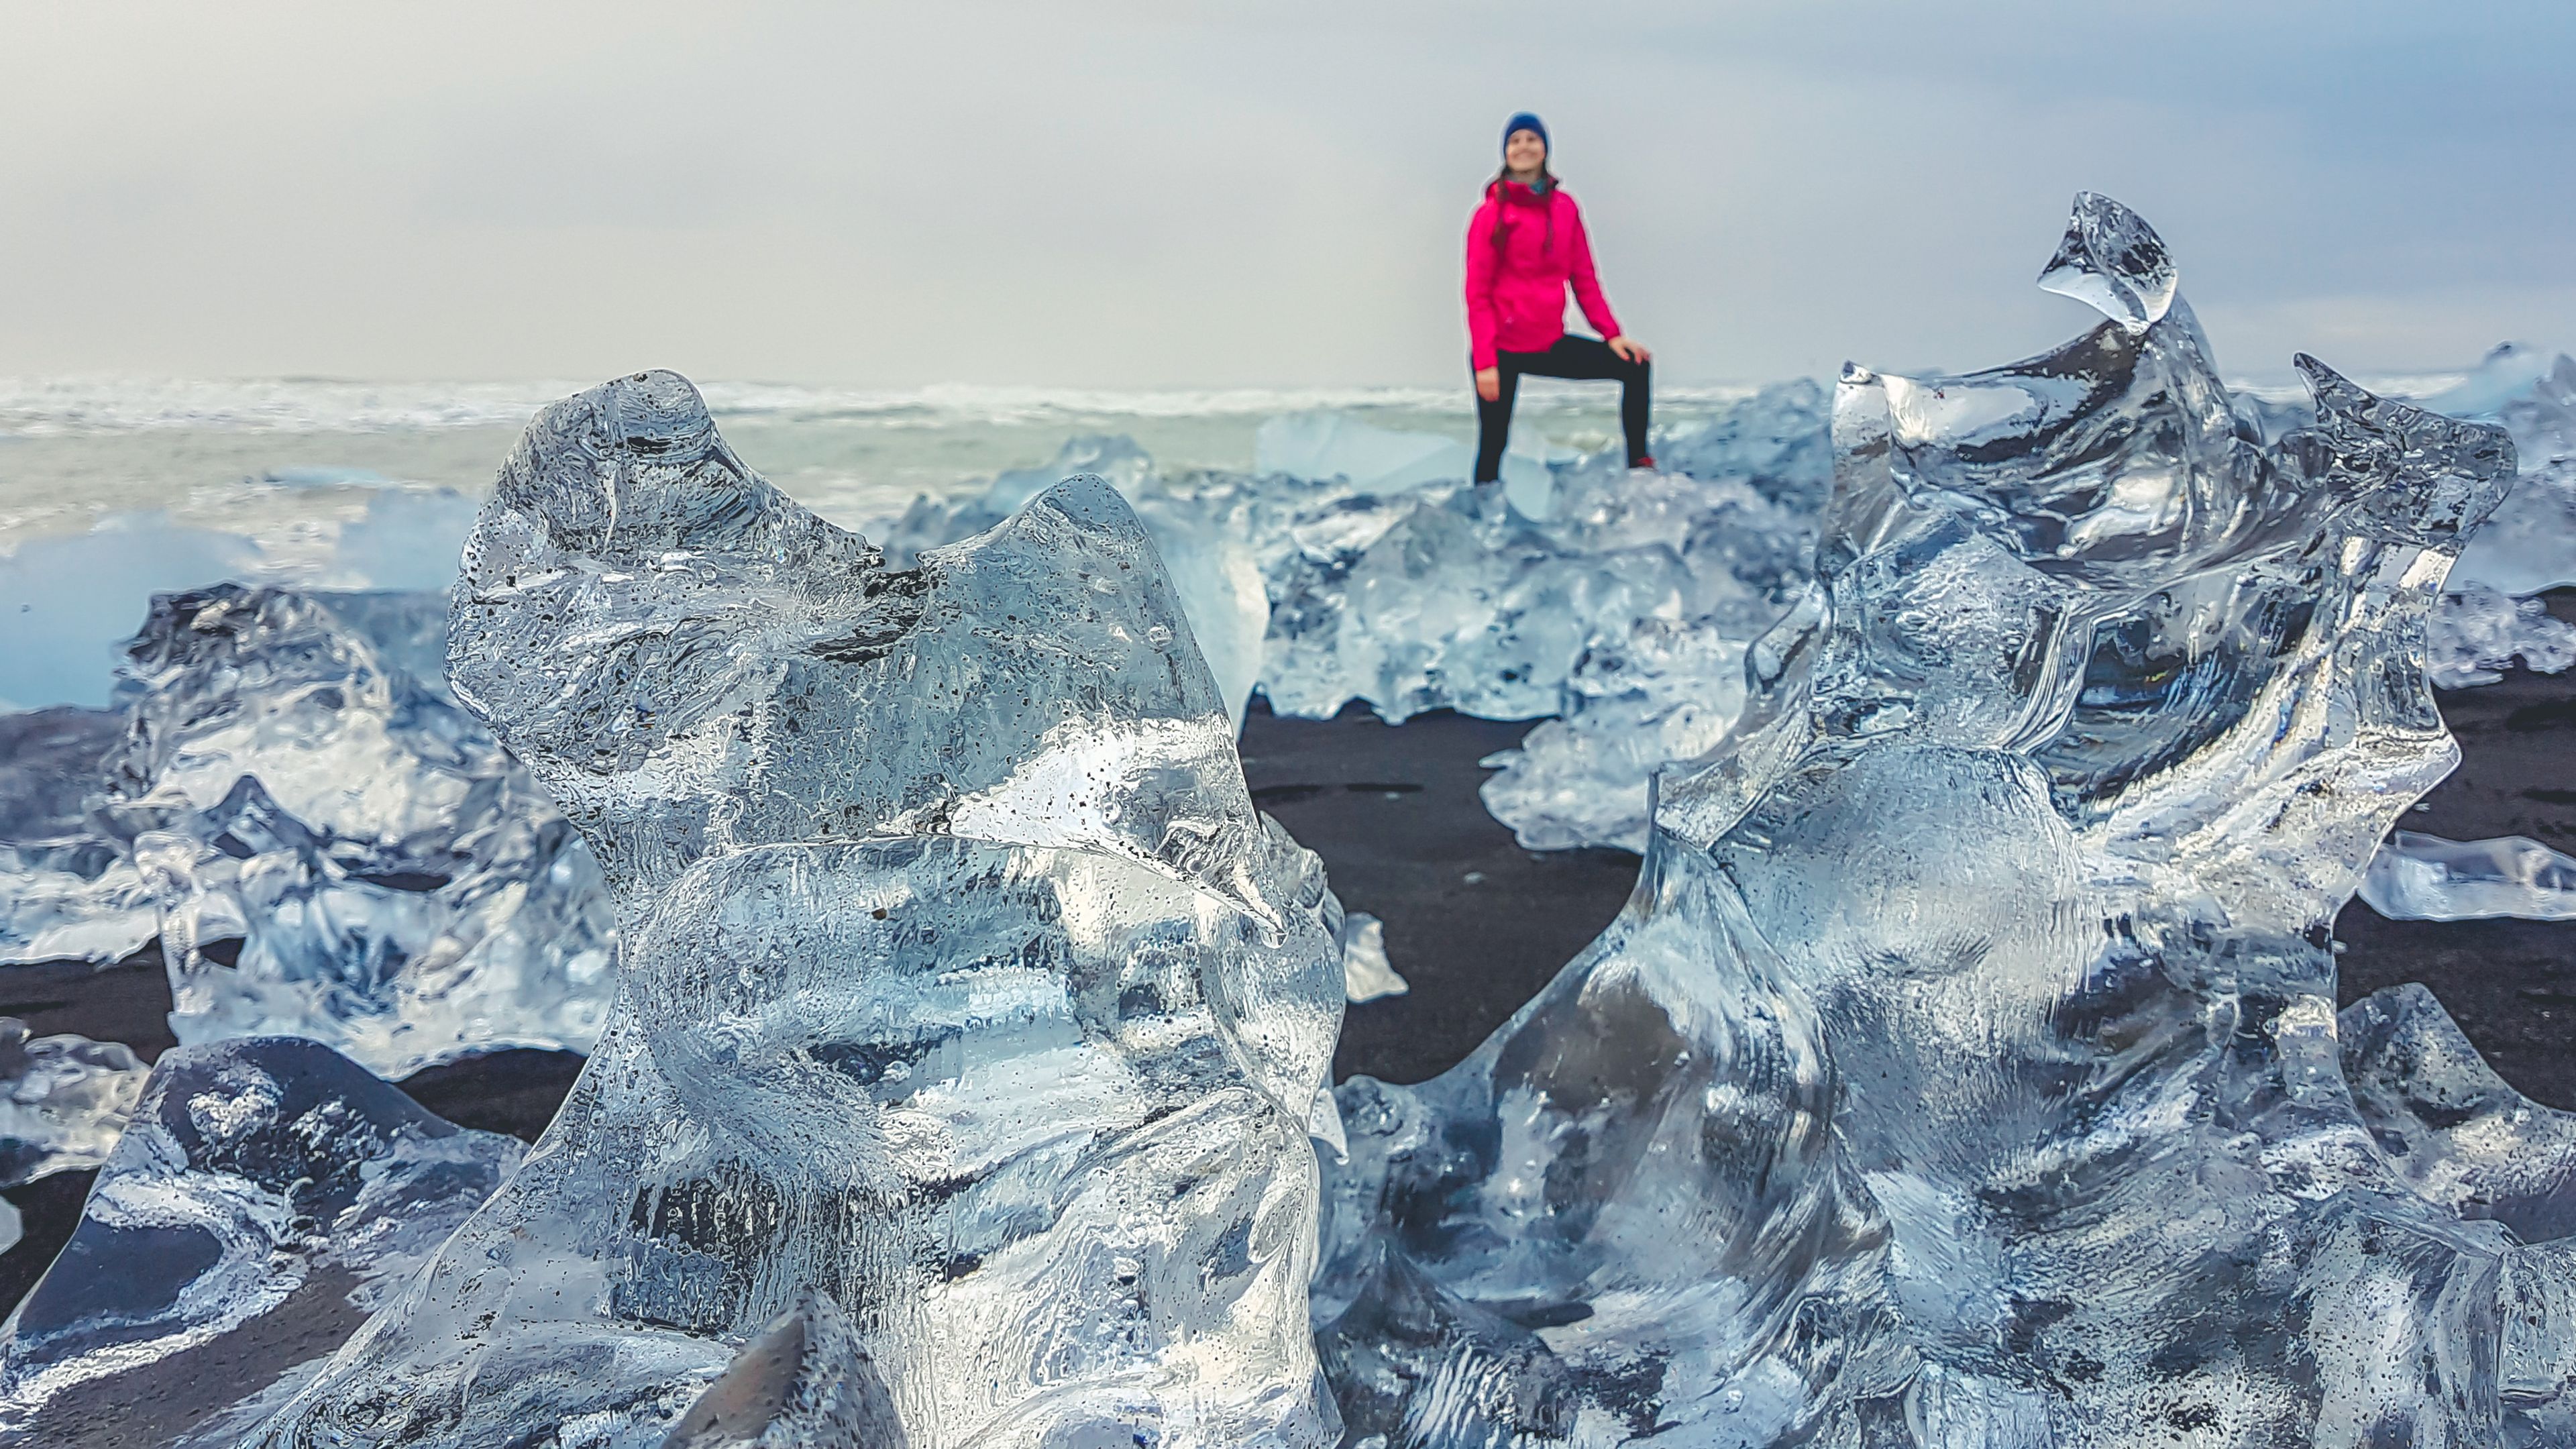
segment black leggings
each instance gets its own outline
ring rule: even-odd
[[[1524,374],[1564,379],[1620,381],[1623,389],[1621,416],[1629,461],[1634,464],[1648,458],[1647,435],[1650,407],[1650,364],[1623,360],[1603,340],[1566,334],[1543,352],[1498,351],[1499,398],[1489,402],[1478,396],[1479,440],[1474,482],[1496,480],[1506,447],[1519,376]]]

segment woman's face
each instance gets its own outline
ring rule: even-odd
[[[1524,128],[1511,133],[1505,144],[1504,157],[1507,168],[1516,173],[1526,175],[1537,173],[1546,159],[1546,145],[1537,132]]]

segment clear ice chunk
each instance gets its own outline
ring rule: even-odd
[[[1243,531],[1194,492],[1170,488],[1146,453],[1129,438],[1092,436],[1072,439],[1049,466],[1003,472],[979,497],[948,505],[923,497],[884,530],[883,554],[891,565],[907,568],[921,549],[960,541],[992,528],[1061,479],[1082,474],[1098,476],[1121,492],[1153,538],[1200,651],[1212,672],[1230,717],[1239,724],[1260,671],[1270,607],[1256,553]]]
[[[328,1047],[298,1038],[268,1036],[177,1048],[161,1056],[133,1109],[133,1120],[102,1169],[68,1245],[0,1331],[0,1436],[16,1444],[168,1445],[333,1348],[489,1195],[525,1152],[516,1139],[455,1127]]]
[[[2162,241],[2135,213],[2100,193],[2082,192],[2076,196],[2067,230],[2057,251],[2038,280],[2041,288],[2087,303],[2133,333],[2141,333],[2165,316],[2176,297],[2178,274]]]
[[[444,605],[417,595],[307,596],[283,589],[223,586],[160,597],[124,668],[129,707],[122,740],[106,760],[98,813],[154,896],[174,1001],[170,1024],[182,1043],[287,1032],[325,1042],[389,1077],[491,1046],[588,1049],[602,1024],[613,981],[614,932],[604,884],[583,840],[483,727],[396,659],[419,661],[423,637],[444,634]]]
[[[157,904],[127,855],[87,820],[87,801],[98,789],[101,763],[123,734],[124,718],[115,711],[62,707],[0,716],[0,966],[57,960],[116,961],[140,949],[158,930]]]
[[[142,1092],[148,1070],[127,1045],[68,1034],[32,1036],[25,1021],[0,1016],[0,1186],[16,1186],[59,1171],[95,1168],[108,1160]]]
[[[2541,598],[2512,599],[2483,582],[2473,581],[2446,597],[2432,615],[2427,643],[2432,679],[2438,688],[2457,689],[2499,682],[2503,670],[2517,663],[2537,673],[2561,673],[2576,663],[2576,627],[2552,616]]]
[[[1741,697],[1740,654],[1801,588],[1829,469],[1825,393],[1802,380],[1766,389],[1700,422],[1658,434],[1662,475],[1631,476],[1621,458],[1509,459],[1505,489],[1469,487],[1467,448],[1454,440],[1378,429],[1338,413],[1296,414],[1267,422],[1256,440],[1256,474],[1193,469],[1165,474],[1130,439],[1076,439],[1050,467],[1002,474],[979,499],[953,506],[922,500],[884,530],[891,562],[990,527],[1052,480],[1077,471],[1100,472],[1137,508],[1175,569],[1186,610],[1232,704],[1254,681],[1279,713],[1326,718],[1356,698],[1394,722],[1439,707],[1495,718],[1560,717],[1493,763],[1503,772],[1486,793],[1490,809],[1534,848],[1642,840],[1648,775],[1664,761],[1698,755],[1723,734]],[[1225,585],[1193,584],[1188,570],[1223,559]]]
[[[2543,920],[2576,920],[2576,860],[2539,842],[2518,836],[2459,842],[2428,834],[2397,830],[2377,850],[2359,888],[2360,897],[2381,915],[2391,919],[2440,921],[2508,917]]]
[[[2576,1116],[2530,1101],[2496,1075],[2424,985],[2406,983],[2379,991],[2343,1009],[2338,1019],[2343,1074],[2374,1140],[2420,1193],[2448,1207],[2463,1219],[2500,1221],[2528,1244],[2576,1238]]]
[[[2561,354],[2547,371],[2524,387],[2466,389],[2458,410],[2496,418],[2511,432],[2521,457],[2522,471],[2512,494],[2469,543],[2452,575],[2454,588],[2480,582],[2504,595],[2520,597],[2576,583],[2576,360]]]
[[[2465,1214],[2428,1138],[2409,1147],[2385,1092],[2365,1109],[2338,1048],[2331,922],[2392,819],[2456,760],[2424,673],[2424,625],[2460,540],[2505,492],[2515,455],[2504,432],[2376,398],[2304,357],[2316,421],[2271,445],[2244,426],[2179,295],[2158,307],[2163,252],[2142,220],[2089,196],[2051,273],[2110,320],[2046,357],[1976,375],[1903,379],[1850,368],[1834,404],[1835,477],[1810,590],[1748,653],[1748,702],[1720,747],[1661,776],[1638,894],[1608,932],[1461,1067],[1415,1088],[1355,1078],[1338,1090],[1347,1151],[1324,1156],[1327,1213],[1313,1315],[1351,1432],[1430,1449],[1551,1442],[1976,1446],[2566,1443],[2570,1355],[2529,1325],[2576,1321],[2557,1221]],[[2395,1095],[2437,1105],[2459,1080],[2444,1064]]]
[[[736,460],[685,378],[646,372],[563,401],[533,422],[469,543],[450,636],[453,686],[560,802],[603,866],[625,942],[617,997],[597,1050],[526,1166],[252,1441],[263,1445],[465,1445],[573,1437],[648,1444],[684,1414],[754,1335],[813,1291],[841,1304],[914,1445],[1327,1445],[1337,1437],[1306,1324],[1317,1203],[1308,1132],[1339,1021],[1345,973],[1317,863],[1251,807],[1227,711],[1145,527],[1107,482],[1080,477],[1043,491],[986,533],[891,571],[871,544],[815,518]]]

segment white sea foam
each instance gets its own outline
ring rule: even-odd
[[[419,431],[523,426],[537,410],[584,384],[562,380],[494,381],[369,381],[308,378],[226,380],[111,376],[0,378],[0,435],[32,438],[170,431],[301,433]],[[952,384],[882,389],[741,381],[704,384],[709,410],[726,420],[779,419],[885,428],[1082,425],[1104,419],[1266,418],[1277,414],[1321,410],[1392,410],[1468,416],[1473,408],[1465,387],[1076,389]],[[1523,391],[1524,406],[1539,411],[1597,403],[1605,390],[1534,381]],[[1663,388],[1660,398],[1674,404],[1725,402],[1750,393],[1749,386]]]

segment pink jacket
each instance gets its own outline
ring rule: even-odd
[[[1489,185],[1467,233],[1465,293],[1474,369],[1495,367],[1497,351],[1542,352],[1562,337],[1565,290],[1570,281],[1584,316],[1605,340],[1622,335],[1599,284],[1578,204],[1558,185],[1541,194],[1522,183],[1498,179]]]

